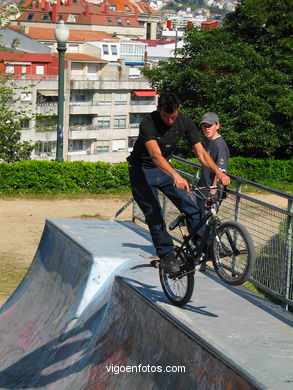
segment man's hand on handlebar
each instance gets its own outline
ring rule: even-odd
[[[174,172],[173,174],[174,184],[176,187],[177,188],[184,190],[186,190],[188,192],[190,191],[190,187],[189,184],[186,179],[183,178],[178,172]]]
[[[219,173],[216,177],[218,182],[219,180],[222,184],[222,186],[227,186],[229,185],[231,181],[228,175],[227,175],[223,172],[222,171],[220,175]]]

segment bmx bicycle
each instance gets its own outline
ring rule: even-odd
[[[206,209],[206,213],[192,231],[188,231],[185,214],[181,213],[169,226],[170,231],[179,227],[183,240],[180,246],[176,246],[175,250],[177,263],[180,269],[178,272],[172,273],[165,271],[160,265],[159,270],[160,281],[164,292],[168,299],[176,306],[182,306],[188,302],[192,295],[194,287],[194,281],[195,267],[200,264],[212,261],[215,271],[222,281],[230,285],[239,286],[249,279],[253,269],[255,261],[255,254],[254,245],[250,234],[246,228],[238,222],[234,221],[229,221],[221,222],[216,211],[218,200],[205,195],[203,191],[209,191],[220,187],[215,186],[201,187],[190,183],[190,187],[194,194],[205,201]],[[199,245],[195,244],[193,238],[203,225],[206,225],[204,233]]]

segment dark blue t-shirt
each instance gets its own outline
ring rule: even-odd
[[[225,172],[227,171],[229,157],[230,157],[229,149],[225,141],[222,136],[220,136],[214,140],[207,139],[204,143],[204,148],[212,158],[220,169]],[[214,172],[204,166],[202,166],[201,170],[201,174],[199,182],[199,186],[208,186],[212,185],[215,176]]]

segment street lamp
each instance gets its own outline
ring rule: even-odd
[[[59,162],[63,162],[63,147],[64,125],[64,57],[66,50],[66,44],[69,37],[69,31],[65,25],[63,20],[60,20],[57,25],[55,32],[55,37],[57,41],[57,48],[59,55],[58,85],[58,110],[57,133],[56,160]]]

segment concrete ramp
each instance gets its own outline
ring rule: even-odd
[[[88,346],[94,342],[93,337],[100,325],[111,290],[115,275],[137,263],[145,261],[146,252],[138,247],[144,244],[150,248],[152,247],[144,230],[139,228],[140,234],[134,233],[133,229],[123,228],[123,223],[99,221],[47,221],[35,258],[26,276],[18,288],[0,310],[0,388],[28,388],[54,386],[52,388],[60,389],[73,379],[71,375],[75,371],[74,364],[78,364],[80,372],[89,362],[88,357],[84,359]]]
[[[256,331],[254,320],[258,318],[258,329],[272,317],[242,296],[237,295],[240,290],[226,288],[210,273],[196,275],[195,292],[192,302],[182,309],[168,304],[159,284],[158,271],[150,267],[148,257],[155,255],[149,235],[145,230],[129,222],[101,221],[59,221],[46,221],[44,232],[32,266],[20,286],[0,310],[0,389],[67,389],[73,390],[96,389],[184,389],[229,390],[264,389],[289,390],[292,376],[288,369],[290,365],[290,339],[285,347],[281,346],[279,353],[283,360],[276,358],[276,343],[288,341],[290,317],[286,318],[287,323],[276,319],[277,328],[272,328],[276,335],[269,334],[271,345],[265,348],[256,344],[253,353],[246,346],[253,338]],[[240,335],[235,335],[233,320],[237,323]],[[229,336],[238,338],[231,347]],[[240,318],[244,311],[247,318]],[[255,361],[259,361],[259,367],[255,367]],[[231,311],[235,313],[235,318],[231,317]],[[251,329],[246,324],[247,319]]]

